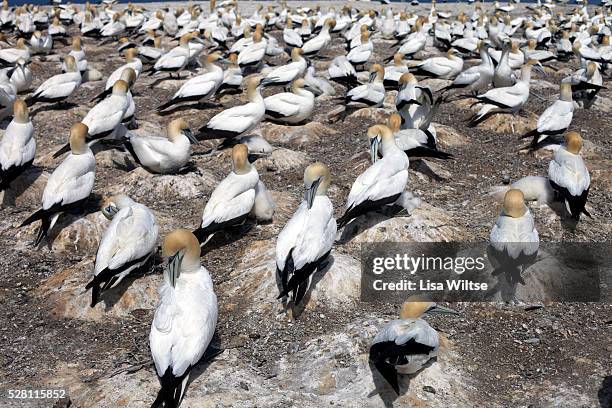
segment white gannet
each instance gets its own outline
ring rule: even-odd
[[[595,98],[597,94],[601,89],[606,89],[603,85],[603,78],[599,69],[598,62],[590,61],[586,64],[586,68],[581,68],[579,69],[571,75],[562,79],[562,83],[567,83],[571,85],[573,98],[572,99],[585,102],[584,107],[588,108]]]
[[[284,123],[295,124],[302,123],[310,117],[314,108],[314,102],[315,98],[313,93],[304,89],[305,81],[303,78],[298,78],[291,84],[291,92],[284,92],[275,94],[264,98],[265,108],[265,114],[274,121]]]
[[[558,199],[564,202],[566,209],[573,219],[579,220],[581,213],[591,217],[590,213],[585,208],[590,187],[590,177],[589,172],[580,155],[580,151],[582,147],[582,137],[576,132],[568,132],[565,138],[565,145],[554,151],[553,160],[549,163],[548,177]]]
[[[218,312],[217,299],[213,289],[213,283],[209,273],[200,263],[200,249],[196,238],[189,230],[179,229],[167,234],[162,245],[162,257],[167,260],[167,266],[164,271],[164,281],[160,288],[160,302],[155,312],[149,338],[151,352],[161,387],[152,407],[178,407],[184,395],[191,371],[202,357],[212,338],[216,327]]]
[[[520,69],[524,64],[526,59],[524,53],[520,50],[519,45],[517,41],[511,41],[510,50],[508,54],[508,64],[513,70]],[[503,53],[503,50],[490,49],[489,53],[496,64],[500,63],[501,57]]]
[[[572,88],[570,84],[566,83],[561,83],[560,88],[560,97],[539,116],[536,128],[523,134],[519,139],[529,138],[533,138],[529,146],[531,150],[535,150],[547,144],[555,142],[548,136],[563,134],[568,128],[572,121],[574,109],[574,103],[572,97]]]
[[[393,64],[389,66],[385,67],[384,84],[387,89],[397,89],[399,82],[400,77],[405,73],[408,72],[408,67],[403,61],[403,55],[399,53],[395,53],[393,56]]]
[[[331,62],[328,68],[328,73],[331,80],[340,84],[344,86],[349,89],[359,86],[359,83],[356,76],[356,71],[352,64],[348,60],[345,56],[341,55],[334,58]]]
[[[498,88],[508,87],[513,86],[516,82],[516,77],[511,66],[509,62],[509,57],[511,49],[507,42],[504,42],[501,56],[494,70],[492,81],[493,87]]]
[[[243,144],[236,144],[232,150],[232,170],[228,176],[222,180],[212,193],[204,209],[201,224],[194,232],[200,243],[204,244],[211,235],[218,231],[243,223],[253,207],[256,193],[255,189],[260,179],[256,168],[249,163],[247,146]]]
[[[337,93],[334,88],[324,77],[316,76],[316,72],[314,66],[308,67],[304,76],[305,84],[305,88],[311,92],[317,97],[324,95],[333,96]]]
[[[452,79],[460,73],[463,67],[463,59],[455,55],[454,54],[454,49],[450,48],[447,52],[445,57],[431,57],[413,66],[409,67],[409,71],[416,75],[431,76],[443,79]]]
[[[415,21],[414,31],[406,37],[401,44],[400,48],[396,51],[407,57],[412,57],[420,51],[424,49],[428,39],[427,28],[423,26],[423,18],[421,17]]]
[[[14,85],[17,92],[18,93],[24,92],[30,89],[33,79],[32,73],[28,65],[30,63],[19,57],[14,67],[10,76],[10,82]]]
[[[417,373],[427,364],[429,360],[437,356],[439,345],[439,335],[422,317],[425,313],[460,314],[456,311],[440,306],[435,303],[419,299],[415,296],[410,298],[402,305],[399,318],[386,323],[379,331],[375,337],[370,348],[369,358],[382,376],[391,386],[399,396],[400,390],[398,379],[398,374],[404,374],[408,375]]]
[[[348,54],[347,53],[347,58],[352,65],[356,67],[361,66],[367,62],[372,54],[373,50],[373,45],[370,39],[369,35],[369,31],[366,31],[361,34],[361,43],[350,50]]]
[[[365,107],[378,107],[382,106],[385,97],[384,76],[384,68],[379,64],[373,64],[369,71],[370,75],[370,81],[367,83],[356,87],[349,90],[344,98],[345,110],[343,115],[344,117],[356,110]]]
[[[326,48],[331,42],[330,30],[334,28],[336,21],[333,19],[326,19],[321,30],[317,36],[309,40],[303,44],[302,48],[304,55],[311,56],[315,55]]]
[[[419,85],[415,76],[411,73],[405,73],[400,77],[399,84],[399,88],[395,100],[396,109],[401,116],[403,124],[402,128],[415,129],[420,128],[425,119],[430,116],[431,109],[434,104],[432,91],[429,87]]]
[[[298,47],[296,48],[302,47],[303,41],[301,36],[293,27],[293,22],[290,16],[287,16],[284,29],[283,30],[283,40],[288,47],[294,47],[292,48]]]
[[[75,58],[79,71],[83,74],[87,69],[88,63],[85,52],[82,48],[82,41],[80,37],[73,37],[72,42],[72,48],[69,54]],[[65,72],[65,66],[62,66],[62,71]]]
[[[267,41],[264,37],[259,25],[252,37],[252,43],[248,45],[242,50],[239,52],[237,62],[244,72],[250,72],[251,69],[256,70],[262,62],[266,52],[267,45]]]
[[[13,103],[13,119],[8,125],[0,142],[0,205],[2,204],[4,192],[10,188],[10,184],[31,165],[34,159],[36,150],[36,142],[33,136],[34,128],[29,116],[28,108],[25,102],[20,99],[16,99]]]
[[[338,221],[338,227],[341,228],[353,219],[370,211],[378,209],[385,205],[394,203],[401,195],[408,182],[408,174],[409,160],[406,154],[397,147],[392,131],[385,125],[376,125],[369,128],[367,133],[370,143],[370,151],[373,164],[358,177],[353,184],[347,199],[346,210],[344,214]],[[383,158],[378,160],[378,153],[379,145],[382,146]]]
[[[268,72],[261,82],[262,86],[279,85],[285,85],[291,83],[297,78],[303,76],[307,66],[306,60],[301,55],[303,51],[299,48],[294,48],[291,52],[291,62],[286,65],[283,65],[275,68]]]
[[[136,202],[126,195],[120,194],[106,199],[101,209],[104,216],[111,221],[100,240],[95,260],[94,275],[91,281],[86,285],[85,290],[92,289],[91,308],[97,304],[101,295],[107,290],[116,286],[132,271],[144,266],[152,255],[156,252],[159,229],[154,216],[150,209],[144,205]]]
[[[438,150],[435,135],[428,131],[429,121],[425,122],[420,126],[425,129],[418,128],[414,129],[410,128],[405,129],[401,129],[402,121],[401,116],[397,113],[392,113],[389,118],[388,122],[388,126],[393,133],[397,147],[405,152],[409,158],[418,157],[431,157],[446,160],[454,157],[454,155]]]
[[[115,83],[109,96],[91,108],[85,117],[81,122],[88,127],[88,141],[100,139],[111,134],[124,119],[126,113],[130,107],[130,100],[127,94],[129,90],[129,84],[122,80],[115,81]],[[68,151],[68,144],[57,151],[53,156],[55,158]]]
[[[525,284],[521,275],[524,270],[535,261],[538,253],[539,243],[539,237],[535,225],[533,215],[525,204],[523,192],[518,189],[510,189],[504,194],[503,209],[490,233],[490,244],[487,251],[489,261],[494,268],[493,275],[504,273],[509,283],[513,285],[517,283]]]
[[[203,126],[199,130],[198,139],[212,139],[233,138],[251,130],[258,126],[265,114],[265,104],[261,92],[260,85],[261,77],[257,76],[253,76],[246,81],[247,88],[246,92],[249,103],[231,108],[221,112],[213,117]]]
[[[190,158],[191,152],[191,143],[196,143],[197,141],[192,134],[186,121],[182,119],[175,119],[168,124],[167,129],[167,137],[153,136],[143,136],[132,134],[126,137],[125,145],[137,163],[149,171],[155,173],[175,173],[184,168]]]
[[[46,54],[50,53],[53,47],[53,40],[51,36],[43,34],[41,31],[35,30],[30,39],[30,45],[32,54]]]
[[[512,87],[496,88],[492,89],[483,94],[476,97],[483,105],[478,112],[471,117],[468,122],[468,126],[473,127],[492,115],[499,113],[516,113],[523,107],[529,98],[531,74],[532,65],[536,63],[535,61],[530,61],[521,69],[521,78]]]
[[[95,176],[95,157],[86,142],[88,130],[87,126],[81,123],[76,123],[70,130],[70,152],[63,161],[53,172],[49,177],[42,196],[42,208],[35,212],[22,223],[21,228],[41,219],[41,224],[33,246],[37,246],[53,227],[59,217],[64,211],[76,208],[81,208],[83,204],[88,198],[93,188]]]
[[[162,48],[162,38],[158,36],[153,37],[153,42],[150,46],[144,45],[137,47],[138,54],[142,61],[149,64],[153,64],[158,61],[161,56],[165,54],[166,51]]]
[[[190,48],[189,44],[191,40],[199,41],[203,41],[198,38],[196,33],[188,33],[181,36],[178,46],[173,48],[158,59],[154,66],[145,71],[152,75],[158,72],[169,72],[170,77],[172,77],[172,73],[176,73],[179,77],[181,72],[187,65],[190,58]]]
[[[20,57],[26,61],[30,61],[30,53],[29,49],[26,45],[24,38],[19,38],[16,43],[14,48],[6,48],[0,50],[0,65],[8,65],[12,66]]]
[[[455,78],[451,84],[441,89],[441,91],[444,91],[452,89],[466,89],[474,93],[486,90],[493,80],[495,69],[491,58],[488,52],[488,45],[484,42],[480,41],[478,45],[480,52],[481,64],[469,68],[463,71]]]
[[[159,106],[157,111],[161,111],[178,103],[189,101],[198,101],[202,102],[211,99],[216,93],[223,82],[224,76],[223,69],[214,63],[222,58],[221,53],[215,52],[204,58],[204,65],[205,73],[191,78],[180,87],[169,101]]]
[[[293,304],[298,305],[304,296],[310,284],[312,276],[316,270],[322,270],[325,266],[336,236],[337,228],[332,202],[327,195],[327,191],[331,183],[331,173],[325,164],[317,162],[308,166],[304,173],[305,196],[298,208],[279,234],[276,243],[276,270],[280,293],[278,298],[286,296],[291,292]]]
[[[221,86],[218,88],[217,93],[218,96],[226,94],[232,94],[241,92],[240,88],[242,84],[243,78],[242,72],[237,62],[237,54],[231,53],[228,58],[230,65],[231,66],[227,67],[223,74],[223,80]]]
[[[111,89],[117,80],[119,80],[123,72],[127,68],[133,69],[136,75],[136,79],[140,75],[143,66],[141,60],[137,58],[138,52],[135,48],[131,48],[126,50],[124,54],[125,56],[126,63],[114,70],[109,76],[106,82],[105,87],[106,90]]]
[[[38,102],[48,102],[52,103],[62,101],[71,96],[74,92],[81,85],[82,79],[81,73],[78,69],[74,56],[68,55],[64,57],[64,62],[67,72],[53,76],[42,83],[30,97],[26,98],[26,103],[30,106]]]

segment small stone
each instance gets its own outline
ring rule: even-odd
[[[423,391],[433,394],[436,394],[436,390],[431,386],[427,385],[423,387]]]
[[[540,339],[536,337],[532,338],[529,339],[525,340],[524,339],[524,343],[533,344],[538,344],[540,341]]]

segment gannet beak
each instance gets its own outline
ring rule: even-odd
[[[189,129],[185,129],[184,128],[183,133],[189,140],[192,144],[197,144],[198,142],[197,138],[194,136],[193,132]]]
[[[371,74],[370,72],[369,78],[369,82],[373,82],[376,77],[377,73],[378,72],[372,72]]]
[[[203,45],[205,45],[205,44],[204,40],[198,37],[196,37],[192,39],[194,41],[199,43]]]
[[[370,150],[372,164],[376,162],[378,158],[378,153],[380,141],[380,136],[371,139],[370,142]]]
[[[443,314],[460,315],[460,313],[452,309],[437,305],[435,306],[426,312],[429,313],[436,313]]]
[[[538,63],[533,65],[534,70],[544,75],[546,75],[546,73],[542,64],[540,63],[542,62],[536,62]]]
[[[247,157],[250,164],[254,163],[257,160],[264,157],[268,156],[268,154],[263,152],[249,152]]]
[[[309,209],[311,209],[315,198],[318,187],[322,180],[322,178],[319,178],[313,182],[311,186],[306,192],[306,197],[308,208]]]
[[[180,268],[184,255],[184,254],[181,250],[168,258],[168,266],[165,272],[165,276],[168,283],[174,288],[176,284],[176,282],[180,275]]]
[[[102,211],[103,215],[109,220],[112,220],[114,217],[118,212],[118,211],[117,207],[112,204],[109,204],[109,205],[103,208]]]

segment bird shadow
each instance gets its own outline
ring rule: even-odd
[[[5,190],[4,202],[0,202],[0,206],[7,205],[14,206],[18,197],[22,195],[25,191],[33,185],[43,172],[43,168],[36,166],[31,166],[24,171],[21,175],[12,182],[9,189]]]
[[[55,111],[62,110],[62,111],[74,108],[78,106],[78,104],[70,102],[65,102],[67,103],[54,103],[43,106],[40,107],[34,110],[30,113],[30,117],[34,117],[38,114],[44,112],[51,111]]]
[[[282,298],[282,304],[286,312],[291,310],[293,318],[295,319],[299,318],[306,308],[311,298],[313,292],[319,282],[323,279],[325,275],[332,267],[335,261],[334,257],[331,254],[325,261],[325,265],[318,269],[312,274],[312,278],[307,290],[299,304],[295,305],[289,296]],[[276,272],[276,283],[280,294],[282,290],[282,284],[280,280],[280,276]]]
[[[344,226],[342,233],[337,243],[341,245],[348,243],[356,236],[360,233],[373,227],[382,222],[394,217],[401,216],[402,207],[397,205],[387,205],[380,209],[371,211],[364,215],[362,215],[352,220]]]
[[[602,382],[601,387],[598,392],[598,397],[600,408],[612,408],[612,375],[604,378]]]
[[[169,109],[162,110],[158,112],[160,116],[166,116],[174,113],[183,111],[197,109],[195,110],[223,108],[223,105],[219,103],[196,102],[195,103],[179,105]]]
[[[197,380],[201,375],[205,373],[209,366],[214,362],[215,358],[222,354],[226,349],[219,348],[218,345],[221,344],[221,340],[217,331],[215,331],[212,339],[200,360],[194,365],[192,370],[190,374],[188,382],[185,388],[185,396],[191,384]]]
[[[248,221],[240,225],[233,226],[217,232],[205,243],[202,249],[208,252],[222,247],[233,243],[244,237],[255,226],[255,222]]]
[[[394,406],[394,402],[409,389],[410,383],[420,372],[429,367],[435,362],[437,361],[437,357],[433,357],[428,362],[424,364],[420,370],[413,374],[404,374],[398,373],[398,384],[400,393],[398,395],[389,383],[388,383],[376,368],[373,361],[369,360],[369,365],[372,375],[372,377],[375,387],[366,397],[370,398],[377,395],[381,398],[385,407],[389,408]]]

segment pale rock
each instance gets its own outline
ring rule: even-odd
[[[535,79],[532,79],[530,83],[530,88],[533,89],[559,89],[559,85],[558,84],[554,84],[548,81]]]
[[[537,126],[537,117],[534,113],[530,112],[527,117],[505,113],[496,114],[486,119],[477,125],[478,128],[488,130],[497,133],[513,133],[512,127],[514,126],[514,134],[521,135],[533,129]]]
[[[94,308],[90,308],[91,298],[91,290],[85,291],[85,285],[92,280],[95,256],[95,252],[91,257],[55,273],[40,283],[34,294],[45,301],[54,316],[60,318],[68,318],[92,321],[102,321],[107,318],[129,317],[136,310],[151,310],[156,307],[158,300],[157,288],[161,283],[163,278],[159,275],[150,274],[137,276],[129,275],[117,286],[102,294],[101,300]]]
[[[433,123],[436,131],[437,143],[441,149],[445,149],[463,146],[469,143],[469,139],[464,135],[460,133],[452,127],[436,123]]]
[[[268,170],[269,171],[278,171],[283,172],[289,170],[299,170],[304,168],[309,165],[312,160],[310,158],[306,153],[282,148],[278,148],[273,150],[271,155],[255,161],[255,167],[260,171]]]
[[[335,135],[339,132],[318,122],[310,122],[302,126],[285,126],[266,122],[262,124],[260,131],[262,136],[267,140],[273,144],[288,144],[292,146],[300,147],[306,144],[319,142],[321,138]]]
[[[452,83],[452,80],[443,79],[437,78],[426,78],[419,81],[419,85],[422,86],[426,86],[430,88],[434,94],[441,89],[447,86],[451,83]]]
[[[354,118],[367,119],[371,124],[382,123],[386,123],[390,115],[395,112],[395,108],[392,109],[388,108],[373,108],[367,107],[358,110],[352,113],[347,117],[345,121]]]
[[[612,110],[612,98],[600,96],[601,95],[597,95],[595,99],[595,100],[591,106],[591,110],[592,109],[605,112],[611,112]]]

